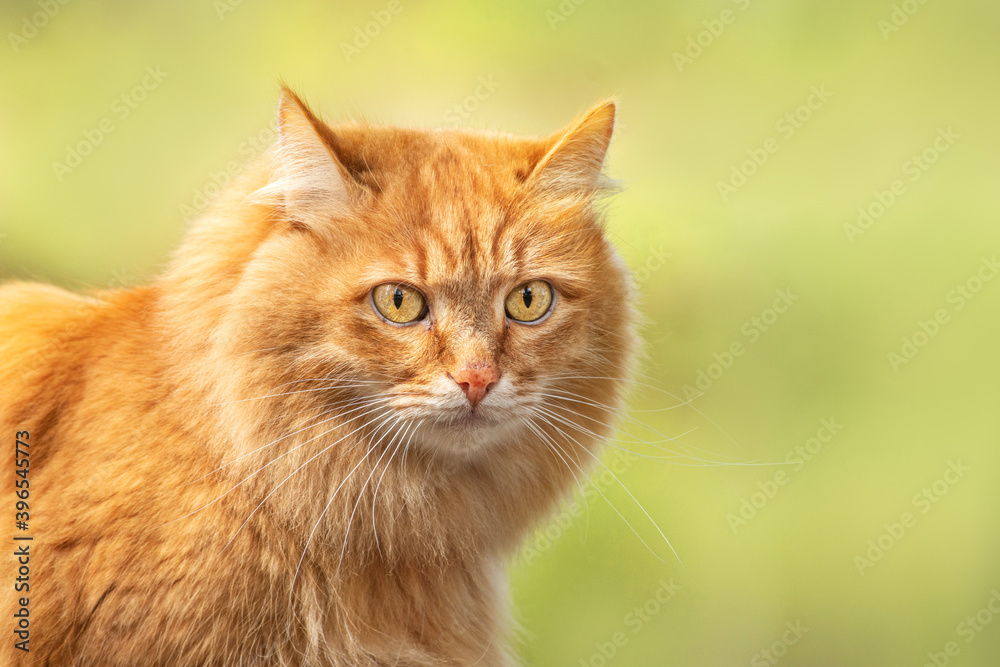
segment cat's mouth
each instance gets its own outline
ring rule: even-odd
[[[460,429],[477,428],[492,426],[497,425],[497,420],[488,416],[484,415],[483,411],[475,408],[470,408],[469,410],[448,422],[449,426]]]
[[[469,407],[437,414],[424,422],[424,427],[420,429],[416,439],[435,450],[452,455],[469,455],[476,452],[487,451],[498,444],[509,440],[520,427],[520,421],[508,414],[506,410],[481,405],[473,409]]]

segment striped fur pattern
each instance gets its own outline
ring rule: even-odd
[[[606,189],[601,170],[614,123],[615,104],[605,101],[550,138],[527,138],[458,129],[426,130],[351,124],[327,126],[287,89],[280,100],[278,141],[191,229],[163,275],[146,286],[82,296],[39,284],[15,283],[0,287],[0,424],[5,438],[30,430],[32,508],[31,653],[0,649],[0,663],[61,666],[168,665],[514,665],[503,568],[520,541],[591,469],[617,409],[634,350],[632,296],[627,272],[603,232],[599,200]],[[425,294],[428,316],[411,326],[394,326],[377,315],[370,299],[374,285],[402,281]],[[532,278],[547,281],[556,293],[550,314],[536,324],[517,323],[504,315],[504,296]],[[500,378],[474,410],[449,373],[469,364],[489,364]],[[10,619],[18,597],[7,587],[5,617]],[[10,465],[4,493],[15,485]]]

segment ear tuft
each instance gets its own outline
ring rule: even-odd
[[[593,191],[602,188],[602,169],[615,124],[617,102],[613,98],[596,105],[571,125],[551,138],[551,148],[534,169],[532,176],[540,188],[554,190],[574,190]]]
[[[332,216],[347,214],[352,209],[353,198],[348,174],[324,140],[322,134],[329,129],[309,109],[295,93],[283,86],[278,106],[278,134],[270,183],[256,193],[254,199],[260,203],[281,203],[291,221],[312,228],[329,221]]]

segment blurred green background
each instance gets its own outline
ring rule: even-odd
[[[707,460],[777,465],[696,467],[609,452],[624,485],[598,478],[584,512],[568,506],[560,520],[540,528],[511,570],[524,662],[535,666],[1000,665],[1000,610],[1000,353],[1000,280],[992,280],[1000,242],[997,220],[1000,78],[1000,5],[984,0],[794,2],[789,0],[499,2],[181,0],[172,2],[5,0],[0,11],[5,43],[0,48],[0,265],[3,277],[39,278],[76,288],[140,283],[156,273],[207,196],[268,142],[279,79],[291,84],[332,121],[349,116],[424,126],[455,124],[547,135],[604,95],[620,94],[620,123],[608,167],[625,189],[610,202],[610,230],[640,284],[647,352],[619,446],[649,456],[666,446]],[[636,500],[662,529],[684,563],[674,556]],[[798,447],[810,460],[780,466]]]

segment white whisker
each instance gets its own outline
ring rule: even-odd
[[[568,439],[568,441],[576,445],[589,455],[611,475],[635,503],[654,527],[682,566],[686,567],[661,529],[644,507],[626,487],[612,470],[605,465],[597,456],[575,438],[553,424],[545,420],[558,432]],[[610,502],[597,485],[594,485],[594,489],[602,496],[636,536],[657,559],[662,560],[651,548],[615,506]],[[545,416],[540,414],[538,416]]]
[[[219,501],[247,481],[281,459],[307,444],[336,430],[337,426],[334,427],[314,437],[307,440],[273,459],[269,462],[246,477],[215,499],[188,514],[173,520],[164,524],[165,525],[181,520],[199,512]],[[349,433],[322,450],[320,454],[366,426],[364,424]],[[379,408],[375,408],[370,411],[362,415],[377,411]]]

